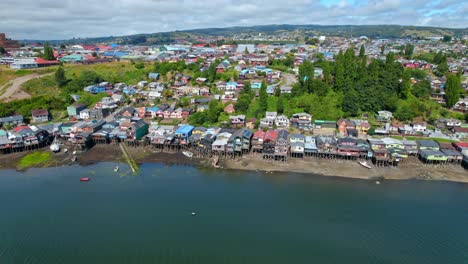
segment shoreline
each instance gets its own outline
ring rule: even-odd
[[[354,179],[371,180],[434,180],[464,183],[468,183],[468,171],[459,165],[435,166],[412,162],[403,163],[398,167],[381,167],[369,169],[364,168],[355,161],[343,160],[332,160],[312,158],[302,159],[291,158],[286,162],[279,162],[264,160],[260,157],[255,155],[248,155],[234,159],[219,160],[219,168],[214,167],[211,159],[186,158],[181,152],[167,153],[138,148],[128,148],[128,152],[135,160],[139,166],[146,163],[159,163],[179,165],[187,165],[220,169],[226,169],[250,171],[262,171],[267,173],[280,172],[289,172]],[[92,148],[80,154],[77,162],[73,163],[82,166],[92,165],[101,162],[112,162],[127,163],[124,158],[118,145],[114,146],[106,145],[97,145]],[[0,169],[12,169],[23,171],[29,168],[19,170],[16,165],[20,159],[31,152],[23,152],[0,156]],[[53,153],[52,160],[44,164],[30,168],[56,167],[70,165],[71,153]],[[48,148],[38,151],[49,151]]]

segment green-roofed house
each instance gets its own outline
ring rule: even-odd
[[[67,55],[59,59],[59,61],[64,62],[79,62],[87,60],[85,59],[87,58],[82,55],[76,54],[70,54],[72,55]]]
[[[448,156],[442,152],[438,150],[437,151],[428,149],[430,150],[424,150],[420,151],[420,160],[426,163],[434,163],[447,162],[448,158]]]

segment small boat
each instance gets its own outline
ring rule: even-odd
[[[50,146],[50,150],[55,153],[60,151],[60,146],[57,144],[53,144]]]
[[[190,158],[192,158],[193,157],[193,153],[189,151],[182,151],[182,154],[187,157]]]
[[[380,183],[380,181],[376,181],[376,184],[379,185]]]
[[[368,169],[369,169],[373,168],[365,161],[359,161],[358,163],[362,166]]]
[[[194,212],[192,212],[191,215],[194,216],[197,214]]]
[[[50,150],[55,153],[56,153],[60,151],[60,144],[61,144],[60,140],[56,137],[55,137],[51,145],[50,146]]]
[[[81,182],[85,182],[90,181],[90,178],[87,177],[84,177],[80,178],[80,180]]]
[[[118,172],[119,170],[119,166],[117,166],[114,168],[114,172]]]

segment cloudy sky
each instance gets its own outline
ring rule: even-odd
[[[468,27],[468,1],[459,0],[267,0],[0,0],[0,31],[15,39],[68,39],[74,37],[85,37],[112,36],[212,27],[241,26],[277,24],[321,24],[325,25],[348,24],[362,25],[367,24],[391,24],[448,27]]]

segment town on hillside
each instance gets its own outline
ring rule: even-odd
[[[257,155],[267,160],[286,161],[297,158],[319,158],[368,160],[377,166],[397,166],[414,158],[428,164],[453,164],[468,167],[468,67],[466,37],[456,39],[449,36],[433,36],[423,39],[400,38],[390,39],[359,37],[306,36],[296,43],[284,43],[284,38],[259,44],[240,44],[242,36],[220,43],[219,38],[186,40],[171,44],[145,46],[110,43],[95,45],[76,43],[53,46],[46,43],[22,45],[0,33],[1,63],[11,71],[21,70],[34,72],[37,68],[49,68],[52,75],[41,77],[53,83],[56,93],[0,103],[0,149],[3,154],[40,149],[57,141],[74,149],[86,150],[97,144],[123,144],[134,147],[189,151],[201,157],[235,158],[244,155]],[[0,94],[9,87],[0,83]]]

